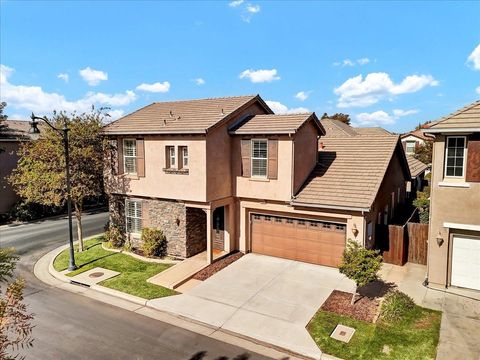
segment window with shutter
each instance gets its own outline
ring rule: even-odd
[[[468,140],[467,160],[466,171],[466,182],[480,182],[480,133],[475,134],[470,136]]]
[[[251,168],[252,174],[251,172],[252,177],[267,177],[268,161],[268,141],[264,139],[252,139]]]
[[[131,200],[127,199],[125,204],[126,224],[126,229],[128,233],[134,233],[139,234],[142,229],[142,202],[138,200]]]
[[[460,178],[464,177],[465,158],[466,138],[465,136],[450,136],[446,138],[445,168],[445,177]]]
[[[137,158],[136,139],[123,139],[123,158],[124,172],[128,174],[137,174],[137,164],[136,156]]]

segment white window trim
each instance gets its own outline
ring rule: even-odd
[[[444,179],[464,179],[465,177],[466,169],[467,149],[467,137],[465,136],[460,136],[457,135],[453,136],[446,136],[445,139],[444,163]],[[447,163],[448,143],[448,139],[450,139],[451,138],[463,138],[464,140],[464,152],[463,157],[462,172],[462,176],[448,176],[447,173]]]
[[[140,235],[140,232],[135,232],[129,231],[128,226],[128,218],[129,218],[128,214],[128,210],[127,206],[128,202],[133,202],[140,203],[140,205],[142,213],[142,217],[139,218],[135,216],[136,217],[130,217],[136,219],[140,219],[141,223],[143,220],[143,207],[141,201],[142,200],[134,199],[125,199],[125,229],[128,234]]]
[[[182,168],[188,168],[189,166],[189,159],[188,146],[181,146],[180,148],[182,149],[181,153],[182,159]],[[184,152],[185,149],[187,152],[187,156],[185,157]],[[185,158],[187,159],[187,163],[185,166]]]
[[[124,173],[127,174],[133,175],[137,175],[137,163],[136,165],[137,160],[137,156],[136,139],[134,138],[126,138],[124,139],[123,140],[123,159]],[[135,156],[126,156],[125,153],[126,146],[125,145],[126,141],[133,141],[135,144]],[[135,167],[135,172],[127,172],[126,161],[126,157],[135,159],[134,165]]]
[[[264,138],[254,138],[256,139],[251,139],[251,154],[250,159],[251,165],[250,163],[251,176],[252,178],[263,179],[267,179],[268,177],[268,161],[269,157],[268,144],[268,139]],[[266,153],[267,151],[266,158],[266,172],[264,176],[262,175],[253,175],[253,158],[254,160],[253,154],[254,144],[253,146],[254,141],[265,141],[267,145],[266,148]],[[256,158],[254,159],[259,159],[264,160],[263,158]]]
[[[413,154],[415,153],[415,149],[416,141],[414,140],[408,140],[406,141],[405,142],[405,150],[406,154]],[[408,149],[408,144],[414,143],[413,144],[413,151],[409,152]]]

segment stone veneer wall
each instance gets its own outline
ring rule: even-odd
[[[158,228],[162,230],[167,240],[167,254],[183,257],[188,257],[186,235],[186,208],[184,204],[175,201],[167,200],[157,200],[150,199],[148,200],[144,200],[144,210],[143,214],[144,220],[144,227]]]
[[[142,199],[142,207],[143,227],[158,228],[162,230],[167,240],[167,254],[182,257],[190,257],[202,251],[206,250],[206,214],[202,209],[194,208],[187,208],[184,204],[171,200],[147,199]],[[125,232],[125,201],[126,197],[122,195],[110,195],[109,202],[110,218],[110,222],[118,227]],[[141,245],[140,239],[136,236],[130,236],[131,245],[137,247]]]
[[[187,222],[186,226],[187,244],[187,257],[189,257],[206,250],[207,245],[206,240],[206,233],[207,229],[206,220],[206,213],[202,209],[196,208],[192,208],[186,207],[186,218]]]

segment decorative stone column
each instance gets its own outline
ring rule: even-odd
[[[212,233],[213,223],[212,210],[210,209],[205,209],[206,215],[206,222],[207,240],[206,238],[207,244],[207,263],[210,264],[213,262],[213,248]]]

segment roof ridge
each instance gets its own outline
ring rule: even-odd
[[[442,117],[437,120],[434,120],[437,122],[430,127],[434,127],[440,123],[441,123],[447,120],[464,112],[479,104],[480,104],[480,100],[475,100],[475,101],[447,115]]]
[[[186,99],[167,101],[158,101],[151,103],[154,104],[177,103],[184,102],[200,101],[209,100],[229,99],[238,98],[246,98],[248,97],[253,98],[257,96],[259,96],[259,94],[249,94],[247,95],[236,95],[232,96],[214,97],[202,98],[190,99]]]

